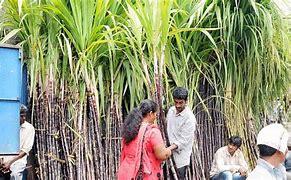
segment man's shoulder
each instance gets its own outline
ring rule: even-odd
[[[168,113],[171,113],[175,112],[175,106],[171,106],[168,111]]]
[[[186,109],[184,110],[186,110],[185,114],[187,119],[189,120],[187,121],[191,121],[196,122],[196,119],[194,114],[190,107],[186,107]]]
[[[186,107],[185,108],[185,114],[188,116],[194,116],[193,110],[188,106]]]
[[[265,169],[259,166],[256,166],[254,170],[249,174],[247,180],[256,180],[265,179],[272,178],[272,174],[271,176],[270,173]]]
[[[167,114],[167,118],[173,117],[176,113],[175,108],[175,106],[171,106],[168,110]]]
[[[22,128],[23,127],[27,129],[33,129],[34,131],[34,126],[30,123],[26,121],[22,124]]]
[[[219,148],[218,148],[216,152],[217,153],[223,153],[227,151],[227,146],[223,146]]]

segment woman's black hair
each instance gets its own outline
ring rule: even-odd
[[[143,100],[138,108],[135,108],[129,113],[124,122],[122,130],[122,136],[124,139],[126,144],[130,143],[138,134],[142,121],[143,117],[145,117],[148,113],[157,111],[157,105],[154,101],[147,99],[145,100]]]
[[[154,112],[152,113],[157,112],[157,103],[154,102],[154,101],[147,99],[146,99],[142,101],[139,107],[139,109],[143,117],[145,117],[148,113],[152,112]]]

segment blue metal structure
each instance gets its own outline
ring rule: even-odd
[[[19,150],[19,130],[20,126],[19,117],[20,119],[19,112],[21,101],[25,101],[25,97],[22,96],[22,86],[23,82],[22,75],[22,66],[20,48],[15,46],[0,45],[0,155],[8,155],[17,154]]]

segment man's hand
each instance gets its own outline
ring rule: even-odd
[[[11,162],[7,162],[3,164],[2,169],[4,171],[9,171],[10,169],[10,167],[12,163]]]
[[[10,172],[10,167],[12,163],[11,162],[7,162],[2,164],[1,163],[0,170],[1,172],[5,174]]]
[[[234,174],[235,173],[239,171],[235,168],[231,168],[230,171],[230,172]]]
[[[241,176],[246,176],[247,175],[245,170],[241,168],[240,167],[239,172]]]

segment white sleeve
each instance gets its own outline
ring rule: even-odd
[[[32,125],[30,126],[26,129],[21,132],[20,137],[21,135],[20,150],[26,153],[27,155],[32,148],[34,142],[35,130],[33,126]]]

